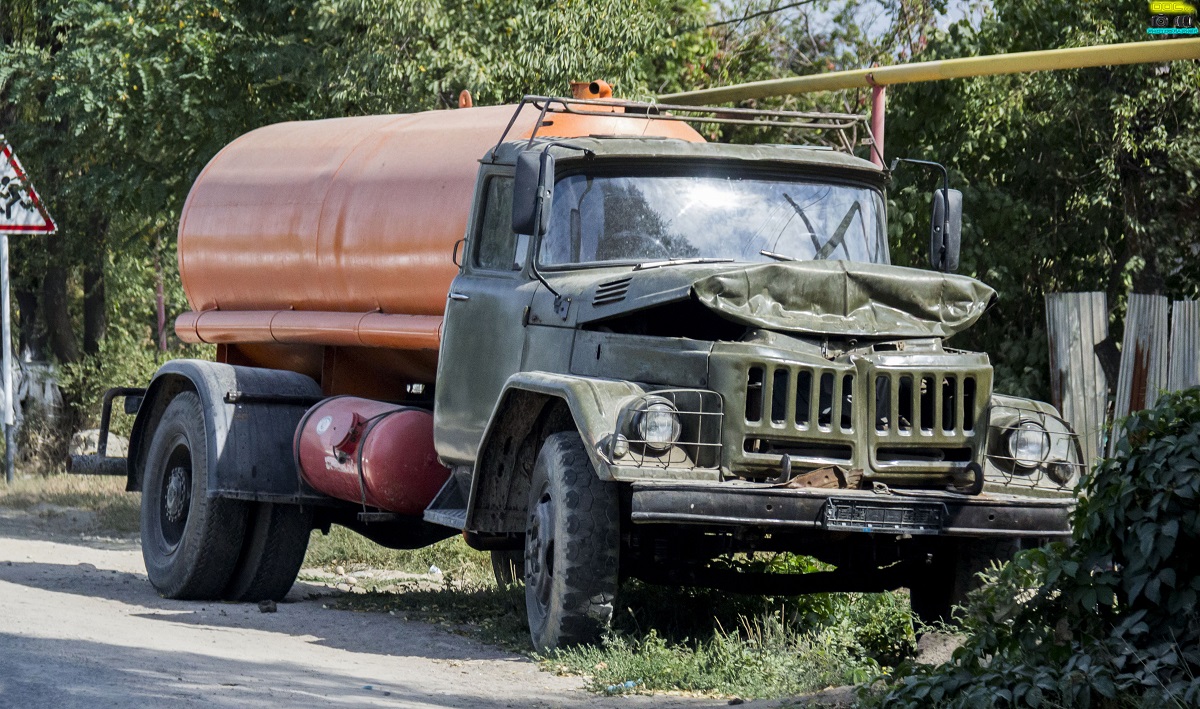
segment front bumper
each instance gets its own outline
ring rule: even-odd
[[[727,527],[760,527],[781,530],[812,530],[893,534],[930,534],[973,537],[1070,537],[1070,516],[1075,500],[1067,498],[1036,498],[986,493],[975,496],[929,491],[896,491],[881,493],[870,490],[828,489],[791,489],[756,483],[637,482],[632,485],[631,520],[639,524],[679,524]],[[854,522],[855,514],[846,514],[847,508],[860,515],[861,523]]]

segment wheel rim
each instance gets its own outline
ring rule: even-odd
[[[555,537],[554,536],[555,505],[548,489],[544,489],[531,515],[529,529],[526,536],[525,573],[528,592],[534,600],[541,614],[545,614],[549,606],[553,583]]]
[[[173,551],[182,538],[186,527],[190,508],[192,474],[190,449],[181,441],[172,451],[166,462],[164,474],[159,492],[159,507],[160,527],[163,545],[167,551]]]

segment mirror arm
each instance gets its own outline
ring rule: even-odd
[[[551,286],[548,282],[542,275],[538,269],[536,263],[537,257],[536,248],[530,261],[530,270],[532,275],[551,293],[558,299],[562,298],[559,292]]]

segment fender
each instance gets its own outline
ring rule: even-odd
[[[490,418],[481,443],[471,479],[466,529],[487,533],[512,533],[524,531],[525,509],[529,478],[540,440],[550,433],[574,429],[579,432],[597,475],[604,480],[615,480],[611,467],[600,451],[601,442],[616,429],[618,416],[627,403],[646,393],[645,389],[631,382],[543,372],[518,372],[507,380]]]
[[[278,502],[328,503],[329,499],[302,483],[293,459],[292,443],[296,426],[307,409],[324,397],[319,386],[312,378],[295,372],[229,365],[201,360],[184,360],[169,361],[157,371],[146,392],[131,433],[128,466],[127,491],[141,490],[146,452],[162,412],[177,393],[187,390],[195,391],[199,396],[204,414],[208,449],[208,496]]]

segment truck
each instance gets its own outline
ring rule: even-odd
[[[190,308],[174,324],[183,342],[215,344],[215,359],[166,362],[145,387],[112,389],[103,397],[102,443],[116,398],[135,416],[126,459],[99,455],[72,460],[75,471],[126,475],[128,491],[141,491],[142,546],[149,582],[166,598],[252,600],[283,598],[297,577],[312,530],[341,525],[389,548],[418,548],[460,534],[471,547],[490,552],[499,580],[523,582],[532,645],[539,651],[596,640],[608,623],[625,580],[767,594],[908,589],[917,616],[945,620],[988,563],[1024,545],[1066,536],[1083,459],[1076,435],[1050,404],[996,393],[989,357],[945,344],[984,316],[997,294],[978,280],[958,274],[962,196],[944,184],[933,192],[929,269],[890,264],[886,190],[895,169],[854,154],[875,147],[859,115],[657,105],[615,99],[604,82],[591,82],[568,97],[527,96],[520,104],[275,124],[242,135],[218,153],[196,179],[180,215],[177,261]],[[815,556],[828,571],[787,575],[728,562],[759,551]],[[730,124],[746,135],[837,135],[817,144],[712,142]]]

